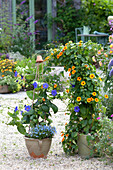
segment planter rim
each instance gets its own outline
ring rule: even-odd
[[[24,135],[24,139],[33,140],[39,141],[44,140],[52,140],[52,138],[50,138],[38,139],[26,137]]]

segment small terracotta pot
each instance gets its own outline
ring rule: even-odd
[[[36,159],[37,158],[47,158],[47,155],[50,149],[51,144],[52,140],[53,139],[47,138],[41,140],[32,138],[23,137],[25,138],[25,143],[28,150],[30,156]]]
[[[0,91],[1,95],[3,93],[9,93],[8,86],[6,85],[2,86],[0,86]]]

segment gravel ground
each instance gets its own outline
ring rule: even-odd
[[[23,170],[65,170],[113,170],[113,164],[107,163],[105,161],[101,161],[100,162],[98,158],[92,158],[88,160],[83,159],[77,154],[74,156],[66,156],[62,149],[61,142],[60,144],[62,137],[61,139],[60,132],[65,129],[64,128],[66,121],[67,123],[69,118],[66,114],[65,116],[65,111],[66,107],[64,103],[58,100],[54,100],[54,102],[59,108],[59,112],[53,116],[54,125],[57,129],[57,133],[54,138],[53,137],[52,143],[47,159],[39,158],[41,159],[34,159],[30,157],[26,148],[24,139],[23,135],[19,134],[16,128],[16,127],[11,126],[7,126],[6,123],[8,119],[7,115],[8,107],[12,107],[14,109],[20,102],[20,101],[26,97],[26,93],[24,92],[18,92],[20,93],[12,94],[0,94],[0,106],[1,104],[0,111],[0,137],[0,146],[1,150],[0,155],[0,169],[3,170],[18,170],[16,169]]]

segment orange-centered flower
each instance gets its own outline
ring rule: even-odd
[[[67,89],[66,92],[69,93],[69,89]]]
[[[58,60],[60,56],[57,54],[57,58]]]
[[[66,139],[63,137],[62,140],[62,142]]]
[[[96,76],[94,74],[90,74],[89,78],[90,77],[92,79]]]
[[[66,137],[70,136],[68,135],[70,134],[66,134]]]
[[[106,99],[107,97],[108,99],[108,95],[104,95]]]
[[[87,83],[84,81],[82,81],[81,84],[83,86]]]
[[[61,135],[63,138],[64,134],[64,133],[62,133]]]
[[[45,101],[45,98],[42,98],[43,101]]]
[[[62,56],[63,52],[61,52],[60,51],[59,56]]]
[[[81,101],[81,97],[77,97],[76,101],[77,99],[77,101]]]
[[[91,99],[90,97],[91,101],[95,100],[91,97]]]
[[[69,73],[69,76],[71,76],[71,73]]]
[[[98,102],[100,100],[97,98],[95,98],[95,101]]]
[[[88,103],[91,102],[91,98],[87,98],[87,101]]]
[[[95,96],[96,96],[96,92],[93,92],[92,95]]]
[[[54,84],[54,88],[58,87],[57,86],[57,84]]]
[[[76,70],[74,70],[73,69],[72,74],[75,74]]]
[[[77,80],[80,81],[81,81],[81,77],[77,77]]]
[[[67,49],[67,46],[66,46],[62,49],[65,50]]]
[[[75,66],[72,66],[72,70],[76,69],[75,68]]]
[[[87,67],[87,65],[84,66]]]
[[[69,68],[68,71],[69,73],[71,70],[71,68]]]

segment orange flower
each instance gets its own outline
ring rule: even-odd
[[[87,102],[90,103],[91,102],[91,98],[87,98]]]
[[[62,49],[65,50],[67,49],[67,46],[66,46]]]
[[[66,92],[69,93],[69,89],[67,89]]]
[[[69,68],[68,71],[69,73],[71,70],[71,68]]]
[[[95,100],[91,97],[91,99],[90,97],[91,101]]]
[[[4,77],[4,75],[1,76]]]
[[[54,88],[58,87],[57,86],[57,84],[54,84]]]
[[[95,101],[98,102],[100,100],[97,98],[95,98]]]
[[[81,97],[77,97],[76,101],[77,99],[77,101],[81,101]]]
[[[74,70],[73,69],[72,74],[75,74],[76,70]]]
[[[96,92],[93,92],[92,95],[95,96],[96,96]]]
[[[75,68],[75,66],[72,66],[72,70],[76,69]]]
[[[82,81],[81,84],[83,86],[87,83],[84,81]]]
[[[60,56],[57,54],[57,58],[58,60]]]
[[[87,69],[90,70],[90,68]]]
[[[45,101],[45,98],[42,98],[43,101]]]
[[[64,134],[64,133],[62,133],[61,135],[63,138]]]
[[[63,52],[61,52],[60,51],[59,56],[62,56]]]
[[[81,77],[77,77],[77,80],[80,81],[81,81]]]
[[[108,99],[108,95],[104,95],[106,99],[107,97]]]
[[[69,73],[69,76],[71,76],[71,73]]]
[[[53,53],[50,54],[53,55]]]
[[[3,69],[2,74],[4,71]]]
[[[51,56],[47,56],[44,61],[47,61],[50,57]]]
[[[84,66],[87,67],[87,65]]]
[[[43,88],[43,85],[40,87]]]
[[[66,113],[65,114],[66,116]]]
[[[92,79],[96,76],[94,74],[90,74],[89,78],[90,77]]]
[[[70,134],[66,134],[66,137],[70,136],[68,135]]]
[[[63,137],[62,140],[62,142],[66,139]]]
[[[67,124],[68,123],[65,123],[65,127]]]

